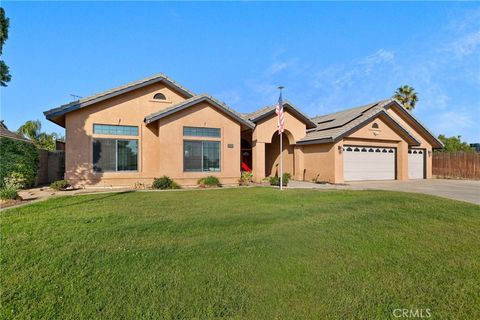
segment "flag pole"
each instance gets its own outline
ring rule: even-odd
[[[283,191],[283,155],[282,157],[283,151],[283,147],[282,142],[283,138],[283,134],[282,129],[281,131],[279,126],[280,140],[280,155],[279,153],[280,159],[280,190]],[[278,88],[280,91],[280,97],[282,93],[283,86],[279,86]],[[283,107],[283,105],[279,108],[282,109]],[[280,100],[282,103],[283,104],[283,102],[280,98]]]
[[[280,133],[280,190],[283,190],[283,165],[282,156],[283,150],[282,143],[283,133]]]

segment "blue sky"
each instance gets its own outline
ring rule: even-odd
[[[27,119],[40,119],[45,130],[63,133],[63,129],[45,120],[41,112],[71,101],[71,94],[86,96],[160,72],[165,73],[196,93],[210,93],[240,112],[248,112],[276,102],[278,94],[276,88],[280,83],[286,87],[285,96],[310,115],[324,114],[390,97],[398,86],[405,84],[411,85],[418,91],[420,100],[414,113],[436,134],[461,135],[469,142],[480,142],[478,119],[480,112],[480,4],[464,2],[418,3],[309,3],[229,3],[85,2],[81,3],[33,2],[18,3],[2,1],[11,25],[3,57],[10,67],[13,78],[8,87],[1,89],[1,117],[11,129],[16,129]]]

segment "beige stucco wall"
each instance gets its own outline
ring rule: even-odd
[[[397,107],[393,107],[387,110],[388,114],[398,122],[402,126],[421,143],[420,146],[412,147],[413,148],[420,148],[426,150],[426,178],[432,178],[432,147],[431,143],[427,140],[425,136],[420,134],[421,130],[418,129],[416,124],[396,110]]]
[[[253,140],[262,143],[271,143],[273,135],[278,130],[277,125],[277,117],[275,113],[269,117],[258,122],[253,132]],[[285,130],[288,131],[287,135],[291,144],[293,144],[297,141],[304,137],[306,132],[306,124],[304,123],[293,115],[286,109],[284,113],[285,117]]]
[[[256,180],[259,181],[265,177],[267,171],[274,175],[276,165],[279,161],[279,140],[277,139],[272,143],[272,139],[277,136],[277,116],[274,114],[258,122],[252,134],[252,159],[253,173]],[[285,113],[285,130],[284,135],[288,144],[284,143],[285,147],[283,152],[285,165],[284,172],[288,172],[297,176],[303,169],[296,159],[295,155],[300,151],[295,152],[295,147],[293,147],[297,141],[304,137],[306,133],[306,124],[293,115],[286,108]]]
[[[146,126],[143,120],[145,116],[168,107],[185,100],[180,94],[162,84],[157,83],[67,114],[65,120],[66,126],[66,179],[76,186],[87,186],[91,185],[106,186],[131,186],[138,182],[151,184],[153,178],[165,174],[175,179],[182,184],[196,184],[196,178],[206,175],[202,173],[195,173],[183,174],[183,141],[183,132],[180,128],[184,125],[220,127],[222,131],[222,172],[211,173],[221,178],[225,177],[224,183],[229,183],[238,180],[239,172],[239,161],[240,130],[238,124],[209,107],[204,105],[196,107],[192,107],[191,111],[182,112],[175,116],[178,120],[175,125],[167,118],[162,120],[161,124],[156,123]],[[98,173],[94,172],[92,163],[93,155],[93,138],[115,138],[138,139],[138,172],[110,172]],[[139,137],[126,136],[93,135],[93,123],[119,125],[131,125],[139,127]],[[152,100],[154,94],[162,92],[167,98],[167,102],[159,102]],[[235,148],[226,150],[223,142],[234,144]],[[225,157],[232,158],[232,162],[227,162]],[[236,173],[232,170],[233,166],[237,169]]]
[[[276,132],[272,138],[272,142],[265,145],[265,160],[266,176],[274,176],[279,174],[280,152],[279,144],[280,140],[279,136]],[[288,139],[287,134],[282,134],[282,164],[284,173],[289,173],[293,176],[295,173],[295,168],[294,145],[290,144]]]
[[[329,144],[319,144],[303,145],[302,147],[304,170],[301,179],[307,181],[326,181],[332,183],[336,183],[335,178],[335,146],[334,142]]]
[[[223,184],[237,184],[240,177],[240,150],[241,128],[240,124],[222,113],[222,112],[204,102],[197,105],[176,113],[166,118],[159,120],[157,125],[160,139],[157,148],[159,155],[157,158],[157,167],[159,171],[159,175],[167,175],[183,185],[196,185],[197,178],[213,175],[219,178]],[[201,140],[218,141],[221,143],[220,161],[220,172],[183,172],[183,140]],[[199,137],[183,137],[183,126],[190,126],[216,128],[221,128],[221,138]]]

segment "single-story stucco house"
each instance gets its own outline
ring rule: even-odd
[[[66,179],[76,186],[100,185],[105,186],[131,186],[137,183],[150,184],[155,177],[167,175],[182,185],[195,185],[198,178],[215,175],[225,184],[237,184],[243,170],[251,170],[256,180],[277,174],[279,159],[279,137],[274,106],[269,106],[248,114],[239,113],[213,97],[205,94],[197,95],[165,75],[159,74],[54,108],[44,113],[47,119],[66,129]],[[283,144],[284,172],[290,172],[294,179],[310,181],[314,180],[335,183],[357,180],[401,180],[430,178],[432,173],[432,149],[442,147],[442,143],[408,111],[392,98],[331,114],[311,118],[289,101],[284,102],[286,123]]]

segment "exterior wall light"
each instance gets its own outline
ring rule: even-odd
[[[338,152],[341,154],[343,150],[343,146],[339,145],[338,148]]]

